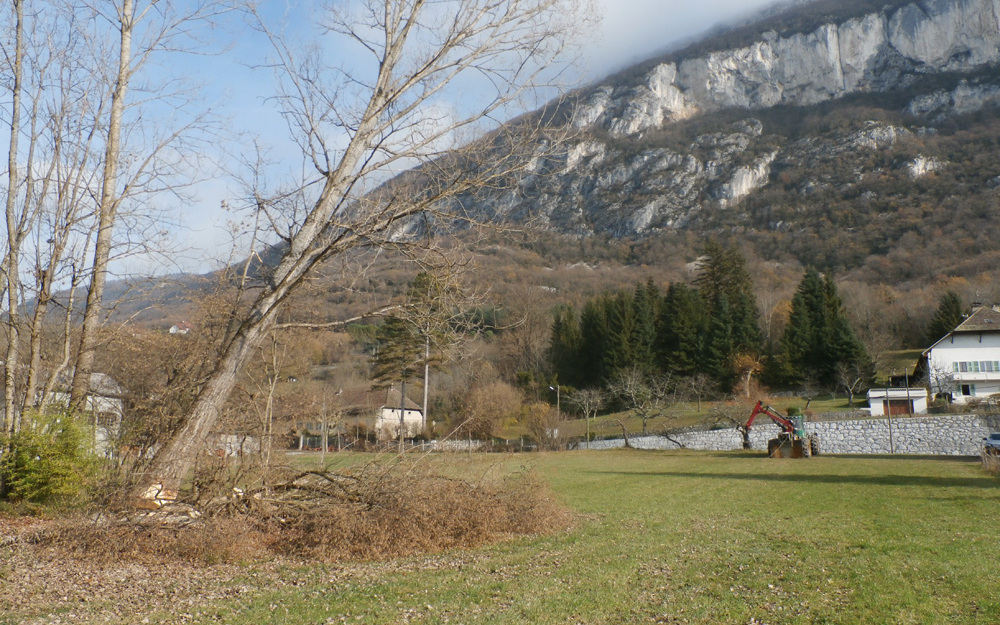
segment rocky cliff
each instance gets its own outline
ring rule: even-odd
[[[859,14],[856,1],[843,16],[796,28],[785,23],[780,12],[759,23],[741,26],[739,36],[718,35],[711,45],[697,45],[625,71],[576,94],[570,121],[578,134],[561,158],[540,159],[516,189],[479,205],[482,210],[521,221],[530,220],[557,231],[583,235],[642,236],[680,229],[741,229],[754,232],[808,231],[817,235],[816,217],[826,210],[825,223],[849,223],[851,229],[867,227],[876,203],[884,215],[900,197],[900,185],[918,180],[944,184],[954,176],[982,178],[965,190],[992,202],[996,175],[989,167],[969,168],[977,156],[946,153],[954,134],[979,123],[979,135],[992,132],[1000,90],[1000,0],[928,0],[910,3],[896,2]],[[743,42],[728,48],[718,44],[729,39]],[[861,261],[836,261],[848,267]],[[823,10],[839,4],[825,0]]]
[[[749,45],[657,65],[636,85],[602,85],[586,97],[574,122],[581,127],[598,126],[616,135],[633,135],[671,121],[687,119],[697,114],[727,108],[757,109],[781,105],[811,105],[859,91],[887,91],[907,85],[920,76],[933,73],[969,71],[1000,60],[1000,3],[996,0],[930,0],[846,20],[841,23],[827,23],[809,32],[780,37],[772,30],[760,34],[760,39]]]

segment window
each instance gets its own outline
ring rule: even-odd
[[[964,396],[975,396],[975,384],[962,384],[961,387],[961,394]]]
[[[1000,373],[1000,361],[969,361],[965,362],[953,362],[953,373]]]

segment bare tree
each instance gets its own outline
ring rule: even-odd
[[[761,356],[749,353],[740,353],[735,356],[733,360],[733,366],[740,379],[744,397],[749,398],[754,384],[753,379],[753,375],[759,373],[763,370],[763,359]],[[699,412],[700,410],[700,397],[699,399]]]
[[[752,407],[748,401],[737,401],[716,403],[712,408],[710,414],[715,425],[727,426],[734,427],[741,436],[742,444],[743,449],[751,449],[751,443],[749,435],[750,431],[746,424],[752,411]]]
[[[75,221],[72,217],[88,202],[84,189],[89,179],[86,155],[90,153],[94,127],[90,122],[91,94],[98,82],[92,73],[80,71],[84,37],[77,29],[65,27],[68,7],[46,4],[44,18],[40,4],[19,0],[13,4],[13,41],[6,47],[11,86],[8,167],[5,209],[6,234],[0,266],[0,291],[5,293],[7,311],[2,322],[8,339],[4,361],[4,416],[16,430],[21,421],[25,405],[38,403],[42,328],[50,302],[53,283],[67,274],[63,259]],[[25,299],[33,295],[36,303],[30,322],[24,317]],[[30,351],[25,374],[22,356],[26,334]],[[22,259],[35,255],[35,268],[29,275]],[[86,238],[86,233],[75,232],[78,241]]]
[[[18,144],[21,132],[21,108],[24,56],[24,0],[15,0],[12,4],[15,29],[13,54],[10,62],[12,75],[10,121],[9,129],[8,180],[5,207],[5,216],[7,228],[7,249],[0,268],[3,286],[8,296],[8,345],[5,362],[4,432],[16,430],[18,421],[14,413],[14,397],[19,338],[19,324],[17,318],[19,307],[19,257],[24,215],[16,215],[19,166],[18,160],[19,152]]]
[[[279,308],[319,264],[358,248],[395,248],[405,253],[423,226],[475,221],[456,200],[483,188],[510,185],[513,176],[528,169],[541,146],[553,147],[559,141],[539,142],[546,121],[544,116],[531,116],[495,129],[487,140],[467,142],[470,134],[486,130],[485,124],[513,111],[521,96],[530,94],[554,57],[562,51],[565,36],[580,17],[569,0],[462,0],[447,4],[417,0],[368,0],[355,9],[333,5],[321,27],[322,34],[350,44],[370,62],[357,71],[326,63],[327,51],[319,45],[300,54],[260,17],[257,23],[274,44],[275,66],[284,85],[279,97],[292,132],[317,176],[298,188],[308,192],[254,193],[253,208],[264,212],[283,242],[281,258],[267,274],[253,302],[240,315],[222,347],[217,363],[180,430],[159,453],[151,471],[152,486],[138,491],[152,498],[174,495],[213,426],[241,368],[276,321]],[[479,102],[446,107],[449,86],[466,79],[475,81]],[[413,167],[409,173],[383,184],[387,175]]]
[[[694,397],[697,403],[697,411],[701,413],[703,398],[716,392],[717,386],[710,376],[703,373],[699,373],[694,375],[684,377],[679,380],[677,385],[682,396],[689,398]]]
[[[849,402],[849,407],[853,407],[855,394],[865,389],[867,384],[873,376],[873,371],[871,367],[864,363],[853,361],[848,363],[843,362],[838,364],[837,371],[837,380],[839,385],[847,393]]]
[[[507,383],[497,380],[482,384],[478,384],[469,390],[462,415],[462,424],[458,429],[465,435],[470,435],[475,438],[488,439],[495,437],[506,421],[518,416],[523,404],[523,398],[520,391]]]
[[[572,391],[569,395],[570,404],[577,406],[583,412],[586,423],[586,446],[589,450],[591,437],[590,430],[590,419],[596,419],[598,411],[604,406],[605,400],[605,394],[603,390],[595,388],[581,389]]]
[[[97,196],[95,213],[96,231],[91,272],[75,364],[70,402],[75,407],[81,406],[86,396],[96,354],[98,329],[104,318],[103,298],[110,265],[119,215],[124,202],[139,192],[152,193],[163,190],[156,181],[170,174],[164,155],[169,148],[177,148],[190,130],[200,122],[200,118],[160,133],[137,153],[129,153],[125,144],[126,131],[124,118],[127,110],[140,104],[127,102],[130,85],[139,72],[158,53],[183,48],[179,41],[191,36],[195,22],[210,22],[225,7],[213,0],[201,0],[191,3],[159,3],[155,0],[116,0],[110,3],[93,5],[91,18],[94,22],[110,24],[119,41],[107,54],[118,62],[108,90],[109,103],[105,118],[101,118],[99,128],[104,129],[99,192]],[[129,168],[122,167],[126,157],[137,164]],[[169,185],[175,190],[181,185],[173,180]],[[160,99],[171,94],[161,93]]]
[[[563,447],[565,442],[565,433],[561,430],[562,422],[560,414],[549,405],[543,402],[535,402],[523,406],[521,419],[525,424],[529,431],[538,443],[539,450],[557,450]]]
[[[642,436],[647,434],[649,420],[663,415],[671,396],[675,389],[670,376],[658,377],[647,373],[637,368],[630,368],[618,372],[608,387],[608,392],[630,409],[636,417],[640,418],[642,425]]]

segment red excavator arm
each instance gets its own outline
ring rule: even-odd
[[[795,423],[788,418],[783,416],[770,406],[763,405],[761,401],[758,401],[753,411],[746,424],[746,429],[749,431],[758,414],[765,414],[777,425],[785,432],[792,434],[796,433]]]

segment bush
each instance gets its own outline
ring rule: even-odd
[[[23,502],[39,504],[66,503],[80,496],[89,480],[94,474],[97,460],[87,450],[88,436],[76,419],[64,413],[25,417],[26,426],[20,431],[0,440],[4,451],[0,459],[0,476],[4,485],[4,498],[14,502]]]
[[[202,501],[197,509],[187,504],[173,504],[151,513],[68,516],[32,541],[41,548],[55,548],[65,555],[103,562],[176,560],[207,563],[251,561],[276,556],[298,556],[324,561],[350,559],[377,560],[477,546],[519,535],[540,534],[570,527],[574,517],[554,500],[547,486],[534,475],[522,472],[482,476],[473,483],[457,476],[468,473],[468,464],[440,462],[375,462],[338,471],[294,472],[289,468],[274,471],[265,486],[231,489],[228,495]]]

